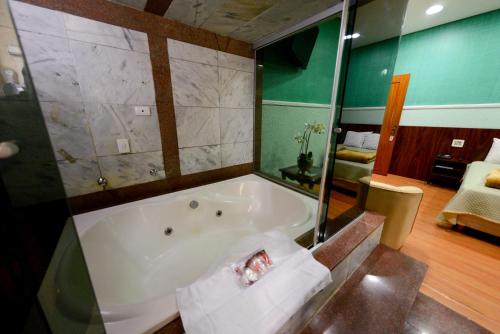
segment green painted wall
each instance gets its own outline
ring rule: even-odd
[[[443,25],[408,35],[402,36],[395,73],[410,73],[411,77],[405,105],[414,105],[471,104],[478,103],[500,103],[500,10],[491,12]]]
[[[333,79],[340,26],[340,19],[336,19],[324,23],[319,26],[319,34],[308,65],[305,70],[291,65],[282,57],[274,45],[263,50],[263,99],[268,100],[324,104],[330,104]],[[330,113],[330,108],[317,108],[290,106],[262,105],[261,171],[280,177],[279,168],[285,167],[296,164],[296,160],[299,153],[300,146],[293,139],[296,134],[304,129],[304,123],[316,121],[327,125]],[[321,166],[323,159],[323,153],[326,142],[326,134],[313,136],[310,143],[310,148],[314,156],[314,165]]]
[[[403,36],[402,35],[394,74],[411,73],[410,83],[405,102],[405,106],[500,103],[500,10],[490,12]],[[500,128],[500,108],[441,108],[437,107],[430,110],[404,110],[400,125],[412,126],[460,127],[469,128]],[[383,106],[387,95],[374,90],[373,79],[365,82],[357,81],[355,86],[357,93],[352,93],[347,106],[354,107]],[[365,59],[378,58],[377,51],[394,42],[388,40],[366,48],[357,53],[353,53],[352,62],[357,65],[357,71],[362,72],[370,67]],[[355,111],[350,114],[346,110],[343,116],[346,121],[369,124],[382,122],[383,110],[367,111]]]
[[[385,105],[389,90],[398,51],[399,38],[392,39],[358,48],[352,50],[349,64],[344,107],[368,107]]]
[[[303,130],[305,122],[310,122],[317,121],[327,125],[330,108],[311,108],[270,105],[263,105],[262,118],[261,170],[265,172],[280,177],[279,168],[295,165],[299,152],[300,146],[293,138],[298,132]],[[310,143],[310,148],[313,153],[314,161],[314,165],[318,166],[322,164],[324,150],[324,146],[326,142],[326,133],[321,135],[312,135]]]
[[[263,76],[263,100],[272,100],[329,104],[331,99],[332,83],[336,57],[337,47],[340,25],[340,19],[337,18],[319,25],[319,32],[307,69],[302,69],[292,65],[285,59],[280,52],[278,44],[268,47],[263,50],[263,63],[264,67]]]

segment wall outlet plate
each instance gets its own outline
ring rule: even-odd
[[[453,139],[451,146],[454,147],[458,147],[460,148],[464,146],[465,140],[461,139]]]
[[[117,145],[119,153],[130,153],[130,147],[128,139],[124,138],[121,138],[116,140]]]
[[[148,106],[135,106],[135,115],[140,116],[150,116],[151,114],[151,108]]]

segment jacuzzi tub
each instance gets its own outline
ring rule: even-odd
[[[218,256],[222,255],[225,249],[243,236],[275,228],[280,229],[295,239],[314,227],[317,201],[254,175],[249,175],[216,183],[74,216],[75,222],[103,319],[108,333],[139,333],[152,331],[159,328],[176,317],[178,313],[175,296],[175,289],[190,284],[206,271]],[[194,209],[188,204],[193,200],[200,204]]]

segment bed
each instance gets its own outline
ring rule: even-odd
[[[455,225],[465,226],[500,237],[500,189],[486,187],[485,182],[486,176],[495,169],[500,169],[500,164],[496,164],[480,161],[476,161],[468,165],[463,181],[457,193],[448,203],[442,212],[438,215],[437,220],[438,225],[449,228]]]
[[[368,163],[364,163],[349,161],[347,160],[337,159],[335,160],[333,182],[334,186],[351,191],[357,192],[359,184],[359,179],[366,176],[371,176],[373,169],[374,165],[374,161]],[[342,149],[343,147],[359,151],[368,152],[376,152],[373,150],[368,150],[364,149],[347,147],[342,145],[337,145],[337,150]]]

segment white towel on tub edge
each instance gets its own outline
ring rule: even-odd
[[[278,231],[270,231],[265,233],[250,236],[242,239],[233,247],[227,251],[225,256],[220,260],[204,275],[191,285],[176,290],[177,302],[185,331],[190,334],[203,333],[259,334],[274,333],[312,297],[331,282],[330,270],[316,261],[308,250],[300,246],[283,233]],[[253,285],[248,287],[242,287],[230,265],[260,249],[265,249],[273,263],[272,269]]]

